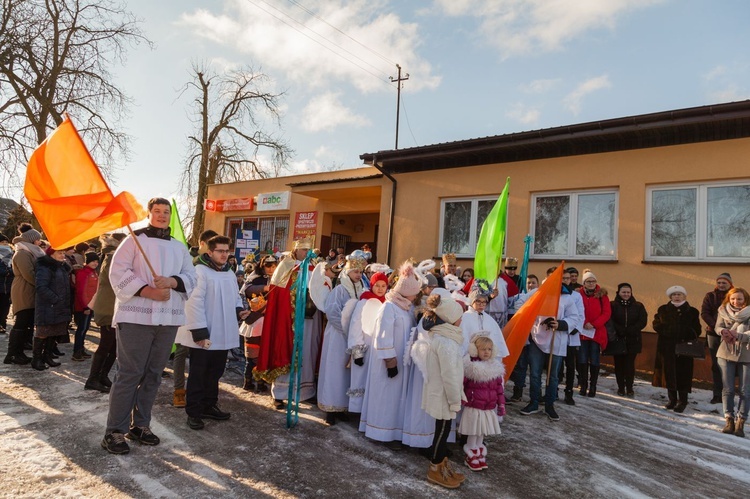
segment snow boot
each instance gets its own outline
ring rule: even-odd
[[[676,407],[677,403],[677,392],[674,390],[668,390],[668,396],[669,402],[665,405],[665,409],[669,410],[673,410]]]
[[[448,459],[444,458],[442,462],[438,464],[430,463],[427,476],[427,480],[447,488],[452,489],[458,488],[461,484],[451,473],[447,466],[448,466]]]
[[[745,436],[744,427],[746,419],[739,417],[738,417],[735,424],[735,428],[734,435],[744,438]]]
[[[176,408],[184,408],[186,405],[186,389],[175,389],[173,397],[173,406]]]
[[[480,464],[482,465],[482,469],[488,469],[488,466],[486,460],[487,450],[486,446],[482,445],[480,445],[480,449],[479,447],[481,457],[480,458]]]
[[[32,360],[24,354],[23,349],[23,331],[13,328],[9,334],[7,355],[4,360],[4,364],[11,364],[24,365],[29,363]]]
[[[726,420],[726,424],[724,428],[722,429],[722,433],[727,434],[734,434],[735,432],[735,421],[733,417],[731,416],[726,416],[725,419]]]
[[[47,369],[47,365],[43,359],[44,339],[40,338],[34,338],[33,345],[33,357],[31,363],[31,367],[36,370],[42,371]]]
[[[588,392],[587,397],[595,397],[600,368],[599,366],[594,366],[592,365],[590,369],[591,373],[590,383]]]
[[[589,364],[578,364],[577,367],[577,372],[578,370],[580,388],[579,393],[582,396],[586,396],[588,389],[588,378]]]
[[[44,339],[44,346],[42,358],[46,364],[50,367],[57,367],[61,365],[61,363],[56,361],[52,353],[52,348],[56,345],[56,341],[54,337]]]
[[[481,464],[481,451],[478,449],[473,449],[468,447],[468,445],[464,445],[463,449],[466,455],[465,459],[465,463],[468,468],[472,471],[481,471],[483,468]]]
[[[575,402],[573,398],[573,390],[565,390],[564,404],[568,405],[572,405],[571,406],[575,405]]]

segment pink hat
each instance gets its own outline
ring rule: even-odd
[[[417,274],[413,265],[408,261],[400,266],[398,280],[392,290],[404,296],[414,296],[418,294],[422,287],[422,280]]]

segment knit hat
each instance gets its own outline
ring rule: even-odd
[[[485,298],[489,302],[489,297],[492,291],[490,287],[489,282],[483,279],[475,279],[472,285],[471,289],[469,293],[469,304],[473,304],[478,298]]]
[[[82,242],[77,244],[74,247],[76,252],[79,253],[85,253],[90,247],[89,243]]]
[[[617,292],[619,295],[620,290],[625,287],[627,287],[631,289],[632,291],[632,286],[628,283],[627,282],[623,282],[623,283],[618,284],[617,288]]]
[[[392,290],[404,296],[416,296],[422,288],[422,281],[411,262],[407,261],[402,264],[399,270],[398,280]]]
[[[717,276],[716,280],[723,279],[727,280],[730,284],[734,284],[733,283],[731,276],[728,272],[724,272]]]
[[[100,259],[97,253],[92,251],[90,251],[85,253],[84,258],[85,256],[85,264],[89,265],[88,264],[94,261],[99,261]]]
[[[377,272],[370,277],[370,287],[372,288],[373,285],[377,282],[381,281],[386,283],[387,286],[388,282],[388,278],[386,274],[382,272]]]
[[[681,293],[687,296],[687,292],[685,288],[681,286],[677,285],[676,285],[669,287],[666,291],[666,293],[667,297],[671,298],[671,295],[675,293]]]
[[[50,246],[45,250],[45,254],[49,256],[50,256],[57,251],[56,249],[51,246]]]
[[[463,316],[463,308],[453,299],[451,297],[444,294],[436,294],[430,296],[427,303],[428,307],[430,307],[440,319],[449,324],[454,324]]]
[[[589,279],[594,278],[592,279],[597,280],[596,276],[590,270],[586,269],[583,274],[580,282],[584,283]]]
[[[23,241],[32,244],[37,241],[41,239],[41,233],[35,229],[32,228],[20,234]]]
[[[438,286],[438,282],[436,277],[432,272],[428,272],[425,277],[426,283],[422,286],[426,287],[430,287],[434,288]]]

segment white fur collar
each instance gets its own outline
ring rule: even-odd
[[[472,381],[483,382],[487,382],[497,378],[504,377],[505,371],[504,364],[496,358],[494,358],[488,361],[471,361],[471,358],[468,354],[464,356],[464,376]]]

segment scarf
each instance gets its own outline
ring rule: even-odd
[[[718,315],[727,322],[733,322],[737,325],[735,329],[739,331],[745,331],[750,329],[750,324],[747,323],[750,321],[750,306],[746,306],[741,309],[737,309],[728,304],[719,308]]]
[[[198,261],[198,264],[206,266],[216,271],[220,272],[225,271],[229,271],[231,267],[229,263],[225,263],[221,268],[216,264],[211,259],[207,254],[201,254]]]
[[[681,300],[683,301],[671,301],[670,303],[676,307],[678,308],[682,306],[682,305],[686,303],[686,300]]]
[[[430,336],[439,335],[454,341],[458,344],[462,346],[464,340],[461,328],[451,324],[444,323],[433,326],[429,331]]]
[[[413,303],[395,290],[389,290],[385,296],[385,300],[393,303],[400,308],[405,311],[409,311]]]
[[[348,273],[342,273],[342,274],[339,280],[339,285],[342,285],[352,299],[359,299],[359,296],[363,289],[363,284],[361,281],[354,283],[348,275]]]
[[[46,255],[42,248],[32,243],[29,243],[25,241],[17,241],[16,244],[16,250],[21,250],[26,251],[32,254],[37,259],[42,257]]]
[[[367,291],[363,292],[360,298],[361,300],[376,299],[380,301],[382,304],[385,300],[385,295],[381,296],[376,295],[376,294],[371,291],[367,290]]]

